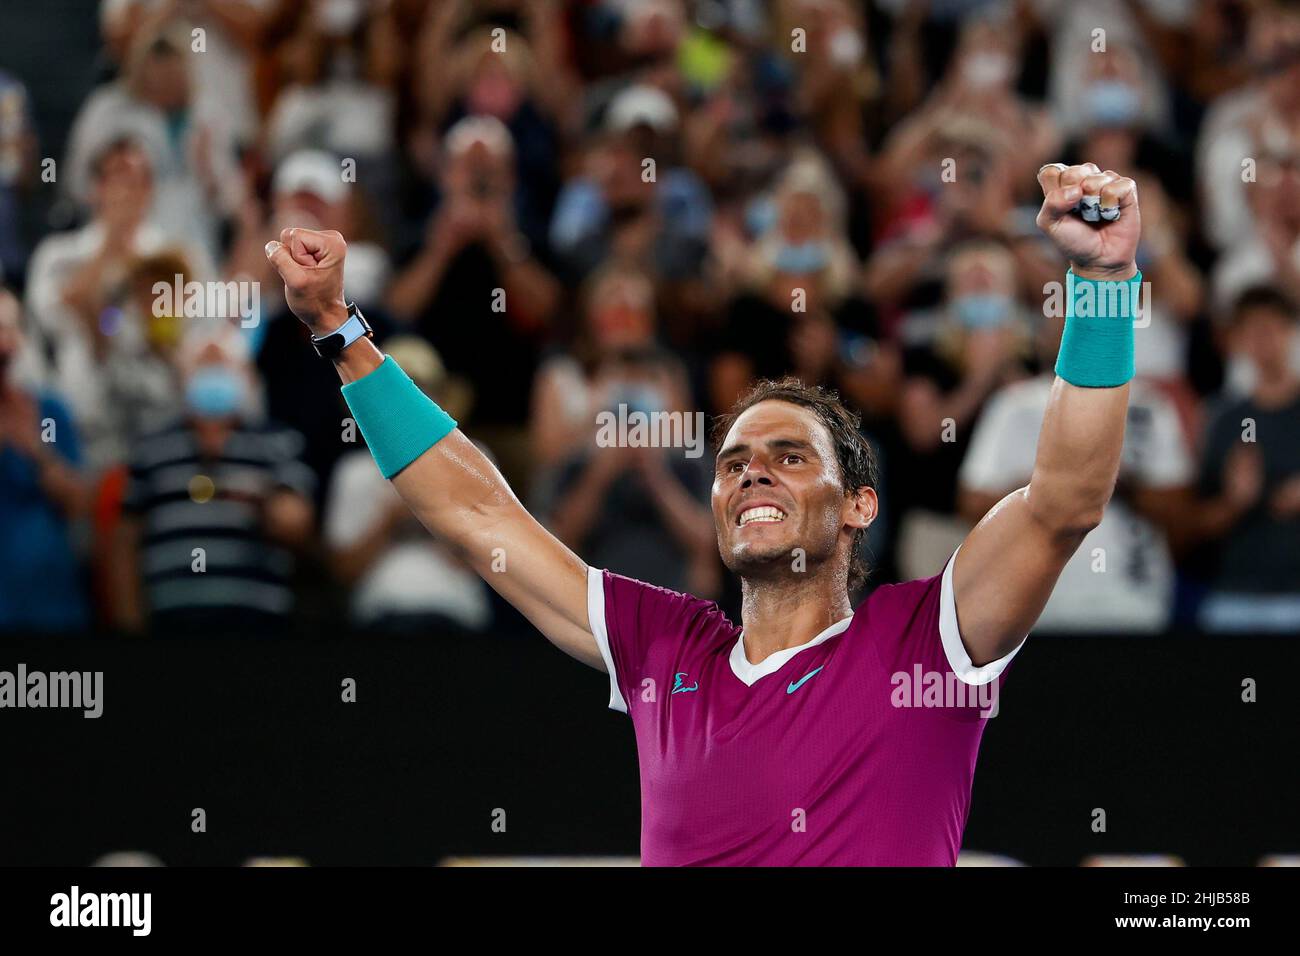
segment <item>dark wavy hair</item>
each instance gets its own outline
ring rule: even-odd
[[[788,376],[778,380],[762,379],[741,396],[729,411],[715,420],[711,438],[716,452],[739,416],[758,403],[770,400],[785,401],[811,410],[828,431],[832,439],[841,474],[842,485],[846,496],[854,494],[862,487],[877,488],[879,480],[877,459],[873,448],[861,431],[861,416],[843,403],[836,391],[817,385],[806,385],[797,377]],[[857,591],[866,581],[870,570],[862,553],[862,544],[867,529],[859,529],[853,538],[848,575],[849,592]]]

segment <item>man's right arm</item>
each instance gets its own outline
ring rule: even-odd
[[[588,569],[584,561],[552,535],[526,510],[495,467],[457,428],[392,478],[394,487],[426,528],[448,546],[562,651],[604,672],[605,664],[587,618]]]
[[[528,513],[493,464],[456,428],[392,476],[393,485],[422,524],[476,571],[562,651],[602,671],[606,668],[587,614],[588,566]],[[285,282],[287,302],[294,313],[318,335],[334,331],[347,319],[341,282],[346,245],[339,233],[287,228],[265,251]],[[345,349],[334,362],[344,385],[376,372],[385,359],[379,351],[364,337]]]

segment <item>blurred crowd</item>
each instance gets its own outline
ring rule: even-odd
[[[314,354],[262,249],[286,225],[339,230],[347,239],[346,292],[375,327],[377,340],[492,458],[536,515],[590,563],[736,606],[735,584],[720,568],[708,502],[713,463],[675,449],[596,447],[596,414],[617,408],[721,414],[756,378],[793,375],[834,388],[857,410],[881,460],[883,515],[866,540],[872,585],[936,573],[975,520],[1029,478],[1063,320],[1045,301],[1067,267],[1034,226],[1042,163],[1088,161],[1138,180],[1144,229],[1138,263],[1153,295],[1136,333],[1137,363],[1120,480],[1105,518],[1069,565],[1040,625],[1044,632],[1300,632],[1300,3],[1273,0],[102,0],[101,43],[58,155],[48,155],[31,91],[45,76],[0,75],[0,631],[264,631],[340,626],[400,632],[500,629],[509,611],[453,554],[421,530],[374,467],[340,397],[335,370]]]

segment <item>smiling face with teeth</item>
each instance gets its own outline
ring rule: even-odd
[[[785,512],[776,507],[759,505],[747,508],[738,515],[737,526],[744,527],[754,522],[765,523],[774,523],[784,521],[787,516]]]
[[[712,503],[721,557],[730,571],[749,579],[789,577],[795,575],[795,548],[803,549],[808,574],[829,562],[846,569],[856,533],[873,519],[877,508],[875,492],[866,487],[856,496],[848,495],[832,435],[813,409],[775,398],[759,402],[744,410],[729,427],[717,458]]]

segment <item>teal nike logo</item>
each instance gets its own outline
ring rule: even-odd
[[[822,670],[825,664],[811,671],[795,682],[790,683],[787,689],[787,694],[792,694],[810,679]]]

